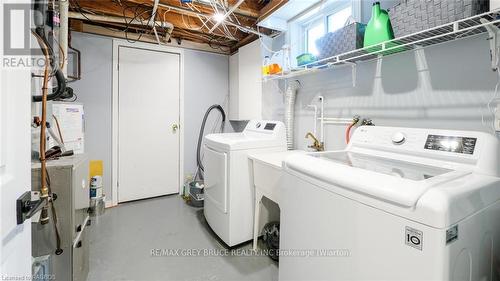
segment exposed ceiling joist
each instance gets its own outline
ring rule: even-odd
[[[272,34],[272,30],[264,28],[257,30],[256,25],[257,19],[262,13],[265,0],[226,0],[222,1],[214,0],[209,4],[194,1],[188,5],[176,0],[69,0],[71,4],[72,18],[81,20],[91,25],[108,26],[119,32],[121,31],[126,33],[135,32],[148,34],[155,33],[165,36],[170,33],[173,38],[203,42],[211,46],[234,47],[249,43],[249,38],[255,38]],[[214,18],[215,14],[224,15],[224,19],[219,22]],[[165,27],[165,22],[172,24],[175,28]]]

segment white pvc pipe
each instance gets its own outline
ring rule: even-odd
[[[349,121],[324,121],[323,125],[349,125],[353,123],[353,121],[351,120]]]
[[[65,78],[67,78],[68,51],[68,35],[69,23],[68,19],[69,5],[69,0],[63,0],[59,2],[60,21],[59,36],[59,43],[61,46],[62,52],[65,58],[62,67],[61,71],[63,72]]]
[[[319,99],[321,104],[320,109],[321,120],[320,121],[320,140],[323,144],[324,142],[324,97],[320,95],[318,98]]]
[[[313,105],[311,104],[306,107],[313,108],[314,112],[313,123],[313,133],[316,138],[317,135],[317,120],[319,119],[317,115],[318,109],[316,105]]]
[[[325,118],[321,118],[326,122],[347,122],[352,123],[353,121],[353,119],[351,118],[337,118],[323,117]],[[320,119],[319,117],[318,119]]]

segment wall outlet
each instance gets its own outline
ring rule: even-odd
[[[500,132],[500,104],[497,104],[495,109],[494,126],[496,131],[499,132]]]

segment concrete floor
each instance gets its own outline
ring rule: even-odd
[[[248,280],[273,281],[278,280],[278,268],[276,263],[266,256],[222,256],[220,251],[219,255],[183,256],[176,256],[175,250],[192,249],[198,250],[227,250],[208,227],[204,218],[202,209],[187,206],[178,195],[164,197],[122,204],[114,208],[107,209],[105,214],[95,220],[90,231],[90,269],[88,281],[102,281],[125,280],[143,281],[158,280],[208,280],[212,281],[225,280],[237,281],[242,280]],[[152,256],[152,249],[173,250],[168,252],[158,253],[163,256]],[[252,245],[248,243],[236,249],[244,249],[246,254],[250,251]]]

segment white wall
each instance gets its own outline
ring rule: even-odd
[[[86,151],[92,159],[99,159],[104,160],[104,181],[107,200],[111,199],[111,132],[112,80],[112,38],[73,32],[72,45],[82,52],[82,80],[71,84],[78,96],[78,101],[84,103],[86,120]],[[217,103],[222,105],[227,102],[226,98],[228,94],[228,56],[185,49],[185,96],[184,121],[185,139],[185,160],[184,165],[186,173],[194,173],[196,168],[196,145],[201,121],[206,110],[210,105]],[[206,133],[211,131],[213,122],[217,115],[214,111],[207,123]]]
[[[213,104],[221,104],[228,115],[229,75],[229,57],[225,55],[213,54],[199,51],[185,50],[185,98],[184,131],[185,135],[184,146],[184,165],[185,173],[195,174],[196,170],[196,149],[201,123],[207,108]],[[207,120],[207,124],[205,130],[205,134],[220,129],[220,125],[215,129],[213,125],[220,117],[218,110],[213,110]],[[229,130],[228,125],[225,130]],[[226,125],[230,122],[226,121]]]
[[[351,87],[351,68],[330,70],[298,78],[302,85],[297,97],[296,110],[295,138],[297,148],[304,148],[307,144],[304,138],[306,132],[313,130],[313,121],[312,110],[306,109],[307,105],[316,101],[319,94],[326,98],[326,115],[334,117],[351,117],[356,114],[373,118],[375,125],[491,131],[489,127],[483,125],[481,119],[484,112],[487,123],[491,122],[491,116],[486,109],[486,105],[493,95],[496,82],[496,75],[490,68],[488,41],[485,34],[478,37],[431,47],[421,51],[386,57],[379,63],[375,61],[358,64],[357,87]],[[283,120],[283,100],[280,91],[284,92],[285,86],[283,82],[270,81],[264,84],[263,103],[263,118]],[[326,149],[341,149],[345,146],[344,137],[345,126],[326,126]]]
[[[79,99],[76,101],[84,104],[85,124],[85,151],[91,160],[102,160],[104,164],[103,184],[107,200],[111,199],[111,189],[112,183],[111,176],[112,172],[111,168],[112,154],[112,74],[112,41],[110,38],[72,32],[72,46],[80,50],[82,62],[81,64],[82,80],[69,84],[74,90]]]

